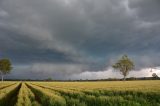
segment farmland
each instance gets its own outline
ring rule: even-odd
[[[0,82],[0,106],[160,106],[160,82],[159,80],[151,81],[153,80],[147,81],[119,81],[89,82]]]

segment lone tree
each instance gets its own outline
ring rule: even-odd
[[[117,61],[118,62],[111,66],[115,69],[118,70],[119,70],[122,75],[124,76],[123,79],[124,80],[126,80],[126,76],[129,74],[129,70],[130,72],[133,68],[134,70],[134,65],[133,61],[130,60],[127,55],[123,55],[121,59]]]
[[[11,63],[9,59],[0,59],[0,69],[1,81],[3,81],[3,76],[6,74],[10,73],[10,72],[12,68],[12,67]]]
[[[158,78],[159,78],[157,74],[155,72],[154,74],[153,72],[152,77],[157,79]]]

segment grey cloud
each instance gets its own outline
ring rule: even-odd
[[[160,13],[159,15],[158,13],[160,9],[159,4],[160,6],[160,1],[158,0],[130,0],[129,5],[131,9],[135,9],[139,18],[141,18],[143,20],[151,22],[159,21],[160,17]]]
[[[51,72],[56,73],[54,70],[57,70],[64,66],[66,71],[62,72],[59,76],[67,74],[68,76],[67,72],[72,73],[77,73],[77,71],[74,71],[64,64],[70,64],[76,67],[76,63],[82,66],[78,66],[79,72],[83,72],[87,65],[87,70],[92,71],[98,71],[110,66],[113,63],[123,54],[128,54],[136,63],[137,68],[139,69],[150,66],[150,65],[155,66],[159,65],[159,54],[160,46],[158,46],[160,40],[159,33],[160,24],[159,15],[159,0],[123,0],[119,1],[115,0],[103,0],[99,1],[95,0],[44,0],[0,0],[0,51],[1,57],[10,57],[15,65],[19,68],[22,64],[28,66],[30,70],[32,65],[37,63],[36,67],[39,64],[45,68],[46,75]],[[55,65],[51,66],[52,63],[58,65],[55,69]],[[44,63],[50,64],[51,65],[41,65]],[[36,70],[41,70],[37,68],[36,68]],[[13,71],[16,73],[17,71]]]
[[[73,77],[70,77],[74,74],[79,74],[87,70],[88,68],[88,66],[84,64],[83,65],[81,64],[64,64],[60,63],[62,64],[45,63],[35,63],[31,65],[24,65],[16,67],[11,74],[7,76],[8,78],[25,79],[43,79],[51,77],[51,78],[56,79],[64,80],[65,79],[69,79]]]
[[[82,80],[91,79],[99,79],[114,78],[123,78],[123,76],[118,72],[114,71],[110,68],[107,69],[102,71],[94,72],[87,71],[80,74],[76,74],[72,75],[72,79],[84,79]],[[142,69],[138,71],[131,71],[129,75],[126,77],[133,77],[137,78],[142,77],[151,77],[152,75],[151,71],[150,73],[150,68],[144,68],[146,69]],[[153,71],[157,73],[157,75],[160,75],[160,71]]]

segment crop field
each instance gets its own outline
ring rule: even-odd
[[[0,82],[0,106],[160,106],[160,80],[155,80],[151,81],[147,80],[149,81],[108,81],[98,82],[100,81],[94,82]]]

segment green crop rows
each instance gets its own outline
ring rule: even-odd
[[[160,81],[156,80],[158,81],[124,81],[126,82],[121,81],[101,82],[1,82],[0,85],[0,106],[160,106]]]

